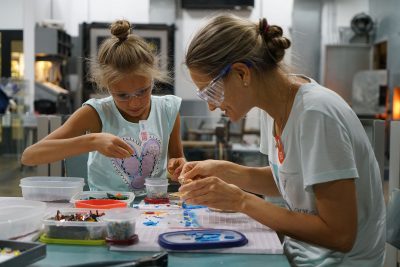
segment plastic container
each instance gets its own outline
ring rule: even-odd
[[[129,208],[127,209],[114,209],[109,211],[105,216],[101,217],[101,220],[107,223],[107,240],[119,241],[130,240],[135,234],[135,227],[137,218],[140,213],[137,209]]]
[[[73,195],[79,192],[83,191],[84,182],[84,178],[68,177],[44,177],[38,176],[36,177],[29,177],[21,179],[20,185],[24,199],[28,200],[49,201],[69,201]]]
[[[106,223],[100,220],[95,222],[79,221],[58,221],[54,219],[56,214],[51,214],[46,216],[43,220],[44,230],[44,234],[49,238],[61,239],[78,240],[96,240],[105,239],[106,235]],[[60,209],[61,214],[66,215],[70,215],[80,213],[87,214],[91,213],[89,209],[77,209],[72,208],[68,209]],[[108,212],[103,210],[98,210],[99,213]]]
[[[148,199],[168,199],[168,191],[167,193],[168,187],[168,181],[167,179],[157,178],[147,178],[145,181],[146,190]]]
[[[0,202],[0,239],[9,239],[25,235],[33,232],[41,228],[41,221],[45,213],[46,208],[46,204],[41,202],[19,199],[2,199]]]
[[[70,202],[73,203],[83,200],[90,200],[90,198],[99,199],[105,199],[107,198],[107,194],[118,195],[118,194],[122,196],[128,198],[124,200],[120,200],[118,201],[126,202],[129,207],[132,202],[133,202],[135,198],[135,194],[132,192],[128,192],[108,191],[83,191],[77,193],[71,198]]]
[[[90,200],[83,200],[75,202],[75,207],[78,208],[98,209],[108,209],[121,208],[125,208],[127,207],[127,203],[122,201],[117,200],[103,199],[94,199]]]

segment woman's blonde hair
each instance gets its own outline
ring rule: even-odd
[[[170,81],[168,74],[161,71],[158,66],[158,57],[147,43],[140,37],[131,33],[131,24],[125,20],[118,20],[111,24],[110,29],[112,37],[106,39],[100,46],[96,58],[90,59],[89,75],[89,79],[97,85],[97,88],[103,91],[109,89],[110,85],[120,80],[128,75],[137,75],[147,77],[158,82],[169,83]]]
[[[226,65],[238,62],[242,62],[251,66],[257,73],[261,73],[265,71],[279,66],[285,54],[285,49],[289,48],[291,44],[290,40],[282,36],[283,32],[281,27],[274,25],[268,25],[266,19],[261,19],[259,23],[253,23],[245,19],[229,14],[223,14],[212,18],[193,38],[187,50],[185,62],[187,66],[215,78]]]

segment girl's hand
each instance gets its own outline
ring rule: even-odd
[[[102,154],[108,157],[115,158],[126,158],[131,156],[134,152],[132,147],[119,137],[112,134],[106,133],[93,133],[94,138],[93,142],[94,150],[98,151]]]
[[[171,158],[168,163],[167,171],[171,174],[171,179],[174,181],[178,181],[178,177],[179,177],[184,166],[186,162],[185,158]]]
[[[205,205],[209,207],[224,210],[240,211],[243,209],[244,201],[246,193],[238,187],[232,184],[228,184],[223,181],[217,177],[213,176],[214,177],[209,177],[192,181],[193,182],[180,186],[179,192],[183,193],[182,198],[187,204]]]

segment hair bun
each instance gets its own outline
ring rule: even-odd
[[[131,28],[131,24],[126,20],[118,20],[113,23],[112,24],[110,28],[111,28],[111,34],[118,38],[120,40],[118,41],[123,41],[127,39],[127,38],[130,33]]]

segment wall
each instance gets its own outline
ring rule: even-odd
[[[174,23],[176,25],[175,40],[175,94],[189,101],[196,100],[200,101],[195,93],[196,89],[191,80],[187,70],[184,64],[184,57],[187,46],[195,33],[206,21],[209,17],[223,11],[215,10],[189,10],[181,8],[179,1],[171,0],[166,0],[162,1],[156,0],[150,0],[150,22],[155,23],[163,23],[170,24]],[[237,15],[248,18],[256,22],[262,17],[266,17],[269,23],[280,25],[283,29],[285,35],[290,37],[289,30],[292,23],[292,12],[293,0],[284,1],[268,0],[255,0],[255,5],[252,10],[232,11],[227,11]],[[259,112],[256,108],[249,112],[245,127],[253,128],[257,128]],[[220,112],[218,111],[207,113],[215,117],[220,117]],[[285,58],[290,62],[290,56]]]
[[[355,14],[363,12],[369,14],[369,0],[336,0],[337,14],[337,23],[338,27],[350,27],[350,24],[351,20]]]
[[[175,35],[175,50],[176,94],[185,99],[197,99],[195,93],[195,89],[183,65],[185,49],[191,38],[194,33],[204,23],[206,18],[211,15],[218,12],[214,10],[182,10],[179,5],[181,1],[173,0],[140,0],[140,5],[138,1],[122,0],[116,0],[111,3],[107,0],[66,0],[30,0],[35,2],[35,14],[32,23],[44,20],[54,20],[64,23],[66,31],[73,36],[78,36],[78,25],[83,22],[103,22],[112,21],[118,18],[125,18],[131,21],[139,23],[163,23],[170,24],[175,23],[177,29]],[[289,30],[292,23],[291,19],[293,0],[284,1],[268,0],[255,0],[255,6],[252,10],[238,11],[228,11],[233,13],[250,19],[256,22],[261,17],[266,17],[271,24],[277,24],[283,27],[285,34],[290,37]],[[29,0],[2,0],[13,4],[13,10],[9,10],[7,14],[13,14],[13,18],[9,21],[16,21],[14,14],[22,9],[22,3]],[[16,24],[23,28],[22,13],[20,17],[21,22]],[[3,12],[3,3],[0,13]],[[291,57],[286,57],[289,62]],[[3,21],[0,16],[0,23]]]
[[[209,17],[225,11],[209,10],[188,10],[177,7],[177,11],[176,22],[177,26],[175,50],[176,54],[175,62],[176,64],[176,94],[186,99],[197,99],[195,92],[195,87],[191,81],[188,72],[183,64],[184,60],[184,54],[189,43],[194,34],[206,21]],[[282,4],[281,1],[271,0],[255,0],[255,5],[252,10],[230,11],[229,12],[249,19],[257,23],[260,17],[266,17],[269,23],[281,25],[288,36],[288,30],[291,25],[291,8],[293,1],[286,1]]]
[[[293,8],[292,37],[293,41],[292,56],[292,64],[295,72],[302,73],[315,79],[318,81],[320,70],[319,66],[320,62],[320,55],[321,25],[321,14],[322,4],[320,0],[295,0]]]
[[[6,30],[17,29],[22,29],[23,27],[23,4],[24,0],[1,0],[0,7],[0,29]]]
[[[398,10],[400,10],[400,0],[369,0],[371,13],[373,17],[377,24],[377,29],[375,38],[374,43],[385,41],[389,42],[388,43],[387,68],[389,71],[389,86],[391,90],[396,86],[400,86],[400,23]]]
[[[140,23],[149,23],[149,0],[141,0],[139,5],[138,1],[120,0],[115,0],[111,1],[107,0],[52,0],[52,13],[50,18],[64,22],[66,31],[73,36],[78,36],[78,28],[80,23],[85,22],[89,23],[94,22],[111,22],[117,19],[126,19],[133,22]]]
[[[350,28],[351,21],[354,16],[355,15],[362,12],[369,14],[369,0],[325,0],[322,5],[321,18],[321,46],[320,69],[320,74],[319,79],[321,83],[325,85],[325,76],[324,78],[325,68],[326,50],[325,46],[334,44],[335,45],[341,43],[340,36],[340,30],[346,28],[346,34],[352,34]]]

